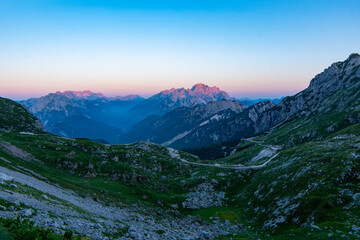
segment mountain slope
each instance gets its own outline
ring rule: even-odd
[[[356,96],[359,85],[360,69],[360,54],[351,54],[348,59],[343,62],[339,62],[335,63],[312,79],[308,88],[293,96],[284,98],[276,107],[266,112],[259,118],[256,132],[260,132],[270,128],[281,122],[286,120],[295,115],[307,115],[314,112],[318,113],[329,112],[334,108],[340,110],[346,107],[348,108],[357,104],[359,100]],[[349,99],[354,99],[356,102],[349,101]],[[341,97],[342,94],[344,98]]]
[[[256,128],[256,123],[259,117],[263,112],[268,110],[275,106],[275,103],[267,101],[269,102],[262,102],[255,104],[239,113],[233,113],[228,115],[225,113],[218,113],[213,119],[217,121],[211,121],[205,124],[200,125],[194,128],[185,136],[173,142],[170,146],[179,149],[193,148],[205,146],[238,139],[251,135],[255,132]]]
[[[243,98],[237,99],[242,103],[247,107],[251,107],[250,106],[260,102],[266,101],[270,101],[276,103],[274,104],[278,104],[283,98],[283,97],[279,98],[272,98],[274,99],[266,98],[261,98],[255,99]]]
[[[51,133],[61,136],[73,138],[87,138],[92,139],[97,141],[106,140],[103,142],[107,142],[114,143],[119,142],[119,140],[122,136],[123,132],[117,128],[113,127],[101,122],[96,121],[88,117],[81,115],[72,115],[56,123],[49,129]]]
[[[305,239],[358,239],[360,235],[360,215],[357,209],[359,205],[360,153],[359,147],[360,139],[359,111],[360,107],[360,56],[354,53],[346,61],[333,64],[331,67],[313,79],[308,89],[292,97],[288,98],[280,107],[276,106],[263,113],[259,117],[273,116],[278,123],[268,131],[263,133],[258,136],[240,141],[231,156],[213,161],[202,161],[203,164],[211,163],[215,165],[229,164],[241,167],[252,166],[260,166],[256,172],[249,174],[250,178],[243,177],[235,183],[229,184],[224,176],[223,186],[227,186],[227,196],[233,200],[233,207],[237,207],[250,226],[247,231],[231,237],[233,239]],[[307,93],[314,96],[308,98]],[[303,99],[310,100],[304,103]]]
[[[43,127],[40,121],[32,115],[28,113],[26,109],[19,104],[8,99],[0,98],[0,129],[7,131],[12,131],[38,133],[43,133],[44,131]]]
[[[149,98],[133,107],[131,111],[145,114],[145,116],[156,115],[162,115],[176,108],[181,107],[189,107],[194,106],[200,104],[205,104],[212,101],[218,101],[224,99],[229,100],[230,98],[226,92],[222,91],[217,87],[210,87],[204,84],[199,83],[195,85],[190,89],[179,88],[179,89],[172,88],[172,89],[163,91]]]
[[[190,108],[186,107],[178,108],[162,116],[151,116],[135,125],[126,135],[126,141],[131,142],[143,140],[159,143],[167,143],[167,145],[171,145],[171,143],[181,138],[181,135],[184,135],[200,125],[204,125],[214,121],[218,121],[220,115],[223,117],[238,113],[243,111],[244,107],[241,103],[235,100],[234,101],[224,100],[210,102],[205,105],[198,105]]]
[[[25,101],[19,102],[24,105],[28,108],[30,112],[40,119],[46,129],[53,124],[69,116],[73,115],[77,115],[81,114],[79,110],[71,100],[65,96],[57,94],[49,94],[43,97],[30,99]]]
[[[292,121],[303,116],[314,115],[329,114],[333,111],[343,114],[345,110],[353,112],[354,116],[339,116],[341,120],[336,117],[327,120],[332,122],[335,128],[339,124],[345,124],[346,118],[350,119],[354,123],[358,121],[358,116],[352,107],[357,108],[359,102],[360,54],[352,54],[345,61],[335,63],[311,80],[309,87],[293,96],[286,97],[278,104],[268,104],[258,103],[246,109],[247,110],[235,116],[201,128],[193,130],[191,134],[188,135],[172,146],[177,148],[192,147],[200,147],[241,138],[266,131],[278,125],[288,121]],[[316,130],[308,134],[310,135],[317,135]],[[214,140],[206,142],[202,140],[211,138]],[[306,127],[311,127],[317,125],[312,125],[308,122]],[[194,143],[194,140],[196,144],[191,145],[186,143]]]
[[[37,225],[57,230],[70,229],[77,234],[82,234],[95,239],[112,239],[173,238],[177,239],[186,238],[196,239],[205,236],[214,237],[239,230],[239,226],[226,224],[208,223],[198,217],[189,215],[193,210],[182,207],[182,203],[187,200],[187,195],[198,183],[184,183],[199,169],[191,167],[177,159],[172,158],[167,148],[153,144],[141,142],[129,145],[105,145],[82,139],[77,140],[48,135],[26,135],[12,132],[1,134],[0,139],[0,172],[3,183],[0,192],[0,205],[5,206],[0,212],[0,216],[15,218],[19,215],[36,222]],[[210,189],[210,195],[206,199],[206,206],[223,204],[222,197],[218,200],[218,190]],[[195,159],[193,156],[180,152],[181,157],[190,161]]]

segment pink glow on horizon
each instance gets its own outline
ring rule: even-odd
[[[59,91],[63,92],[68,90],[73,91],[80,91],[89,90],[95,93],[101,93],[108,97],[131,95],[139,95],[146,98],[158,93],[164,90],[173,88],[190,88],[193,86],[171,86],[167,87],[155,86],[152,87],[148,86],[140,88],[133,86],[134,87],[127,86],[123,88],[107,85],[109,86],[101,86],[89,88],[88,87],[82,88],[76,88],[66,87],[58,88],[54,87],[48,88],[44,87],[40,89],[36,86],[26,86],[21,88],[17,87],[6,87],[6,91],[0,89],[0,96],[16,100],[19,100],[42,96]],[[240,98],[274,98],[293,95],[307,87],[308,86],[293,86],[290,88],[284,85],[282,87],[276,84],[262,84],[262,88],[255,86],[243,84],[237,84],[244,86],[235,86],[236,84],[232,84],[232,86],[225,85],[223,86],[217,86],[222,90],[227,92],[231,97]],[[203,83],[211,87],[215,85],[213,84],[205,83]]]

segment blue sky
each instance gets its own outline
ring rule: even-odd
[[[93,1],[30,1],[0,0],[0,92],[0,96],[15,98],[23,98],[41,95],[59,90],[83,90],[88,89],[110,95],[139,94],[147,96],[172,87],[190,87],[194,84],[200,82],[210,85],[215,85],[237,97],[276,97],[293,94],[305,88],[313,77],[334,62],[344,60],[351,52],[360,52],[360,1],[348,0],[326,0],[309,1],[305,0],[271,1]]]

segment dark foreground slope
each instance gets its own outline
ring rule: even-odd
[[[37,133],[44,132],[43,126],[39,120],[31,114],[27,112],[27,110],[19,104],[12,101],[4,98],[0,98],[0,129],[7,131],[17,131],[32,132]]]

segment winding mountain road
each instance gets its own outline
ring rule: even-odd
[[[260,165],[245,166],[237,165],[214,164],[207,164],[203,163],[191,162],[181,158],[177,150],[176,150],[172,148],[168,148],[169,153],[172,158],[176,158],[180,160],[180,161],[184,163],[198,166],[211,167],[215,167],[227,169],[246,170],[254,170],[259,169],[265,166],[273,159],[279,155],[279,152],[274,155],[264,163]],[[246,140],[258,144],[262,146],[270,149],[275,152],[281,149],[281,147],[279,146],[268,145],[264,145],[258,142],[256,142],[251,139],[244,139]]]

